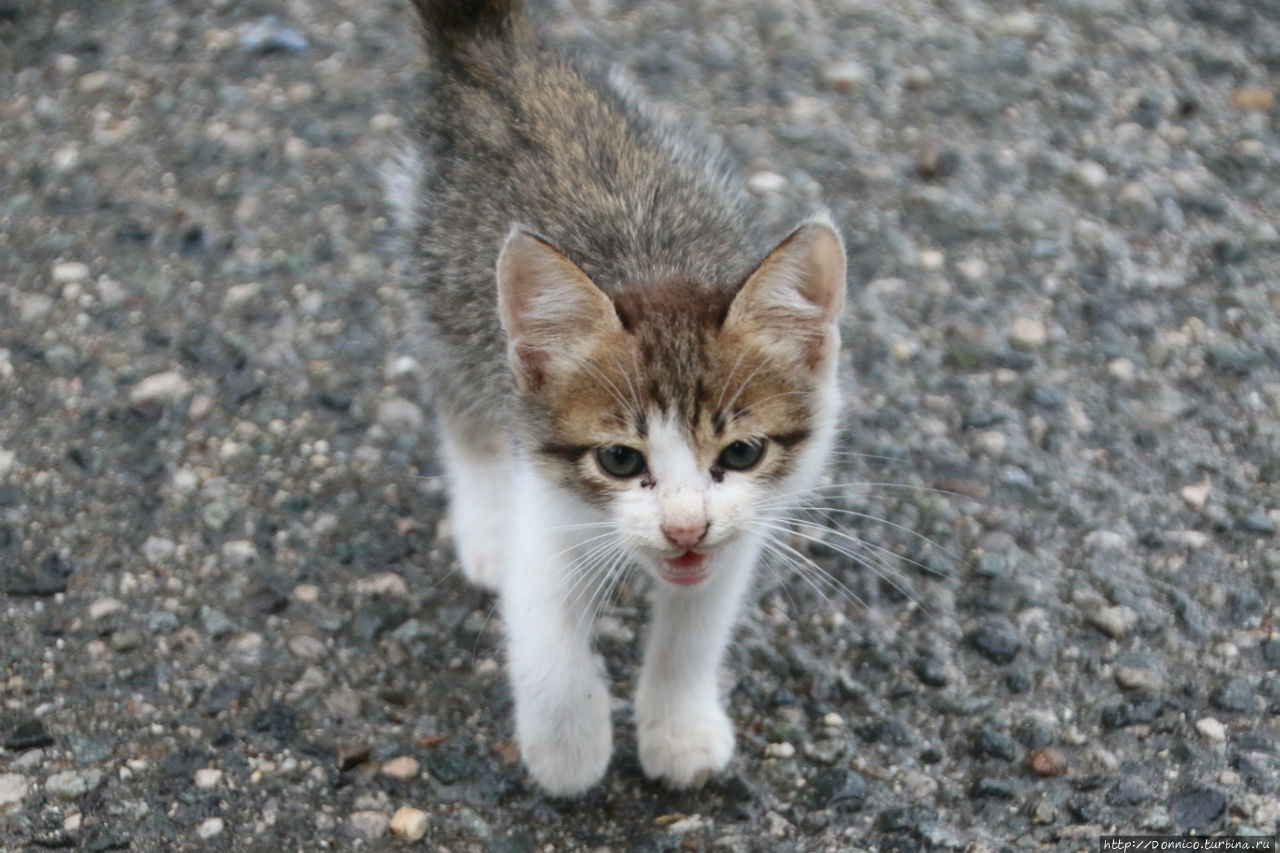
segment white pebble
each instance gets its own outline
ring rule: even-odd
[[[837,91],[846,92],[852,91],[862,85],[868,79],[868,72],[864,67],[853,61],[840,61],[825,66],[822,71],[822,80],[825,85]]]
[[[1103,530],[1095,530],[1089,532],[1084,538],[1083,543],[1085,550],[1091,552],[1120,552],[1126,549],[1127,541],[1124,535],[1115,531]]]
[[[1032,13],[1025,10],[999,16],[993,19],[991,23],[991,30],[997,34],[1021,38],[1025,38],[1035,34],[1038,28],[1038,18]]]
[[[945,265],[945,257],[944,253],[938,250],[930,249],[919,252],[919,264],[922,269],[929,272],[937,272],[942,270]]]
[[[222,561],[225,565],[235,568],[244,568],[253,563],[257,556],[256,546],[248,540],[231,540],[223,544],[221,550]]]
[[[224,831],[225,825],[223,819],[218,817],[211,817],[202,822],[197,829],[197,833],[200,838],[206,840],[218,836]]]
[[[313,604],[318,601],[319,593],[319,588],[315,584],[297,584],[292,591],[293,598],[300,603],[305,604]]]
[[[290,652],[295,656],[303,660],[318,660],[326,655],[326,647],[324,642],[317,638],[303,634],[290,638],[288,645]]]
[[[125,610],[126,606],[118,600],[108,597],[104,597],[96,600],[90,604],[87,611],[91,620],[98,621],[118,612]]]
[[[1047,341],[1047,331],[1043,323],[1037,319],[1023,316],[1015,320],[1007,338],[1012,345],[1021,349],[1033,349],[1041,346]]]
[[[988,265],[982,259],[974,257],[969,257],[961,260],[956,263],[956,268],[959,273],[967,279],[973,282],[980,282],[984,280],[988,277],[989,271]]]
[[[160,565],[169,559],[176,551],[176,545],[172,540],[160,537],[150,536],[144,542],[141,548],[143,557],[149,565]]]
[[[261,293],[262,285],[258,281],[229,286],[223,296],[223,307],[229,309],[234,309],[242,307],[254,299]]]
[[[1194,724],[1200,735],[1207,740],[1215,742],[1224,742],[1226,738],[1226,729],[1223,723],[1216,719],[1211,717],[1207,717],[1199,720]]]
[[[781,742],[779,743],[771,743],[766,746],[764,753],[765,757],[770,758],[790,758],[794,756],[796,751],[794,745],[788,742]]]
[[[86,94],[93,94],[101,91],[113,83],[114,79],[112,72],[105,70],[97,70],[82,75],[78,82],[79,92]]]
[[[417,777],[420,770],[420,764],[417,759],[410,756],[399,756],[384,763],[379,770],[382,774],[400,781],[408,781]]]
[[[355,582],[354,589],[358,594],[402,597],[408,594],[407,584],[401,576],[392,572],[384,572],[359,579]]]
[[[347,820],[355,831],[366,838],[373,840],[380,838],[385,835],[389,826],[389,819],[383,812],[368,810],[354,811]]]
[[[245,632],[232,639],[228,645],[228,650],[233,660],[243,665],[252,665],[260,660],[264,646],[264,639],[261,633],[255,632]]]
[[[82,262],[66,261],[55,264],[52,269],[53,282],[63,284],[73,282],[81,282],[88,279],[90,272],[89,267]]]
[[[130,392],[130,402],[134,404],[141,404],[151,402],[171,402],[184,396],[190,391],[191,385],[178,371],[167,371],[149,376],[139,382]]]
[[[33,323],[44,319],[53,310],[54,300],[46,294],[33,292],[31,293],[19,293],[14,298],[17,305],[18,319],[24,323]]]
[[[1211,482],[1207,477],[1199,483],[1183,487],[1179,493],[1184,502],[1188,504],[1191,508],[1199,510],[1204,508],[1211,490]]]
[[[194,782],[196,787],[200,789],[207,790],[217,787],[222,783],[223,771],[216,768],[201,768],[196,771],[194,775]]]
[[[14,452],[9,450],[0,449],[0,477],[7,476],[16,466],[16,456]]]
[[[1093,161],[1082,161],[1074,171],[1074,177],[1079,183],[1087,188],[1094,190],[1102,188],[1108,180],[1108,173],[1102,165]]]
[[[760,195],[765,195],[781,193],[787,188],[788,182],[784,176],[770,171],[761,171],[751,175],[747,182],[747,188],[753,193]]]
[[[390,829],[393,833],[410,841],[419,841],[425,836],[428,826],[428,816],[424,811],[406,806],[398,809],[393,815],[390,822]]]
[[[2,773],[0,777],[0,809],[21,803],[25,798],[29,789],[29,783],[22,775],[14,773]]]
[[[1239,647],[1234,643],[1227,641],[1223,641],[1214,645],[1213,650],[1215,655],[1226,660],[1232,660],[1238,657],[1239,653]]]
[[[1119,382],[1126,384],[1133,382],[1136,374],[1135,366],[1132,361],[1126,358],[1115,358],[1108,362],[1107,367],[1107,371],[1111,378]]]
[[[1088,621],[1109,636],[1115,639],[1122,638],[1132,631],[1138,621],[1138,615],[1133,609],[1123,605],[1109,606],[1089,616]]]
[[[994,458],[998,458],[1003,455],[1007,442],[1006,436],[998,430],[987,430],[976,434],[974,442],[975,448],[980,452]]]

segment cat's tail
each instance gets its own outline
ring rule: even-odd
[[[523,30],[522,2],[518,0],[412,0],[422,19],[424,37],[433,53],[453,54],[463,51],[479,42],[510,39]]]

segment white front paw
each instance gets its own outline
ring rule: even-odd
[[[716,703],[711,705],[660,716],[638,712],[638,735],[640,763],[647,776],[661,781],[671,789],[699,788],[728,765],[734,749],[734,734],[732,724],[723,710]]]
[[[555,710],[530,711],[517,706],[517,737],[524,762],[537,783],[551,795],[568,797],[582,794],[602,778],[607,768],[612,752],[611,724],[607,691],[602,683],[593,693],[570,706],[566,704]]]

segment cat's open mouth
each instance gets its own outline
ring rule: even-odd
[[[690,585],[698,583],[706,578],[708,574],[706,566],[708,555],[690,550],[676,557],[663,560],[660,572],[664,579],[676,584],[685,585]]]

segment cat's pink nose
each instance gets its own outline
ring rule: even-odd
[[[707,523],[704,521],[695,523],[663,524],[660,529],[667,540],[677,547],[688,549],[693,547],[699,543],[707,532]]]

